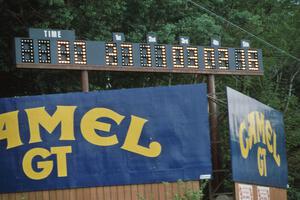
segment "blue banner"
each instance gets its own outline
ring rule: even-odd
[[[228,111],[229,115],[230,135],[231,143],[232,165],[233,181],[277,187],[287,188],[288,180],[285,140],[283,117],[281,113],[255,100],[232,89],[227,87]]]
[[[103,91],[84,93],[72,93],[0,99],[0,192],[10,192],[43,190],[69,188],[134,184],[155,183],[166,181],[189,180],[197,180],[201,177],[210,177],[212,172],[211,165],[209,128],[206,89],[206,84],[167,87]]]

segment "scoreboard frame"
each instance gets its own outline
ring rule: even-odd
[[[52,69],[75,70],[118,71],[127,72],[153,72],[170,73],[203,74],[242,75],[263,75],[262,50],[248,47],[233,48],[214,46],[209,47],[190,45],[188,37],[181,37],[178,44],[174,45],[166,44],[156,44],[157,40],[154,34],[147,35],[147,42],[143,43],[135,43],[125,42],[124,34],[120,33],[113,33],[113,41],[108,42],[100,41],[93,41],[75,40],[75,31],[65,30],[33,29],[29,29],[29,37],[21,37],[15,38],[15,60],[16,68]]]

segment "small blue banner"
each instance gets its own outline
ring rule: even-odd
[[[201,177],[210,178],[212,171],[206,86],[205,84],[166,87],[102,91],[86,93],[72,93],[0,99],[0,192],[12,192],[87,187],[121,185],[132,184],[159,183],[164,181],[191,180],[197,180]]]
[[[231,146],[232,165],[233,181],[270,186],[283,188],[287,188],[288,180],[287,164],[283,118],[282,113],[267,106],[255,100],[232,89],[227,87],[228,108],[230,132]]]

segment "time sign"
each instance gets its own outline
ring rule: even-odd
[[[240,48],[231,48],[215,46],[210,47],[194,46],[189,44],[189,39],[184,37],[180,37],[180,44],[176,45],[162,44],[157,44],[156,36],[151,34],[147,36],[147,42],[143,43],[133,43],[125,42],[123,33],[113,33],[113,41],[108,42],[98,41],[90,41],[76,40],[74,31],[64,30],[29,29],[29,38],[15,38],[15,44],[16,68],[62,69],[87,70],[122,71],[151,72],[188,73],[211,74],[263,75],[262,52],[260,49],[253,49],[248,47]]]

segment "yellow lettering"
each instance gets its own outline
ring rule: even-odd
[[[18,112],[20,111],[12,111],[14,112],[9,112],[2,114],[0,114],[0,140],[6,140],[7,142],[7,149],[10,149],[19,146],[23,145],[22,141],[21,141],[19,129],[18,118]]]
[[[247,141],[247,140],[246,138],[244,142],[243,135],[245,130],[246,132],[245,122],[243,122],[240,124],[239,131],[239,140],[241,153],[244,159],[245,157],[245,160],[248,156],[249,150],[249,145]]]
[[[266,149],[264,149],[260,147],[258,147],[257,152],[257,157],[258,169],[260,176],[267,176],[266,158]]]
[[[277,152],[277,142],[276,137],[277,137],[276,133],[273,129],[269,120],[265,120],[265,117],[263,113],[257,112],[250,112],[247,117],[248,126],[247,128],[244,121],[240,124],[239,131],[239,136],[240,148],[242,157],[246,159],[248,156],[249,152],[255,144],[260,143],[266,145],[266,148],[258,147],[257,152],[258,171],[261,176],[267,176],[267,170],[266,151],[270,152],[273,156],[274,161],[276,162],[277,166],[280,166],[280,156]]]
[[[267,120],[265,126],[265,130],[266,142],[268,150],[270,153],[273,153],[273,147],[271,143],[272,137],[272,128],[269,120]],[[274,144],[274,141],[273,142]]]
[[[249,149],[252,149],[252,145],[257,143],[257,141],[255,129],[256,128],[255,121],[255,112],[251,112],[248,116],[248,134],[249,138],[248,141]]]
[[[66,154],[68,153],[72,153],[72,147],[70,146],[62,146],[60,147],[53,147],[51,148],[51,152],[52,154],[56,154],[57,160],[57,171],[58,177],[66,177],[67,175],[67,163]]]
[[[89,142],[95,145],[102,146],[110,146],[114,145],[118,143],[118,140],[116,134],[114,134],[110,136],[106,136],[106,137],[98,135],[95,130],[98,130],[106,132],[110,132],[111,126],[111,124],[106,123],[97,121],[97,119],[102,118],[108,118],[113,120],[119,125],[124,118],[125,117],[109,109],[103,108],[94,108],[87,112],[82,118],[80,126],[83,137]]]
[[[50,133],[52,133],[56,127],[60,124],[61,124],[61,133],[60,140],[75,140],[74,133],[74,114],[76,107],[77,106],[57,106],[55,113],[51,116],[48,114],[44,107],[33,108],[29,109],[25,109],[26,114],[27,113],[30,132],[30,139],[29,143],[34,143],[41,142],[42,140],[40,134],[40,126],[42,126]]]
[[[154,141],[149,144],[149,148],[144,147],[139,145],[138,144],[142,131],[144,125],[147,121],[148,120],[132,115],[131,117],[131,121],[124,144],[121,148],[125,150],[139,154],[148,157],[157,157],[161,152],[161,147],[160,143]]]
[[[280,156],[281,155],[277,154],[277,143],[276,136],[277,138],[276,133],[274,130],[273,135],[273,157],[278,167],[279,166],[280,166],[281,161]]]
[[[25,154],[22,164],[23,166],[23,170],[26,176],[31,179],[36,180],[40,180],[45,178],[49,176],[53,168],[53,161],[41,161],[37,162],[37,168],[42,170],[38,172],[33,169],[32,166],[32,161],[34,157],[39,156],[45,159],[51,155],[51,154],[47,149],[39,148],[35,148],[30,150]]]
[[[256,129],[257,139],[259,143],[261,141],[260,139],[262,136],[262,142],[265,144],[266,144],[265,134],[264,131],[265,131],[264,128],[264,122],[265,124],[264,118],[264,114],[259,112],[256,112],[256,119],[255,117],[256,123]]]

